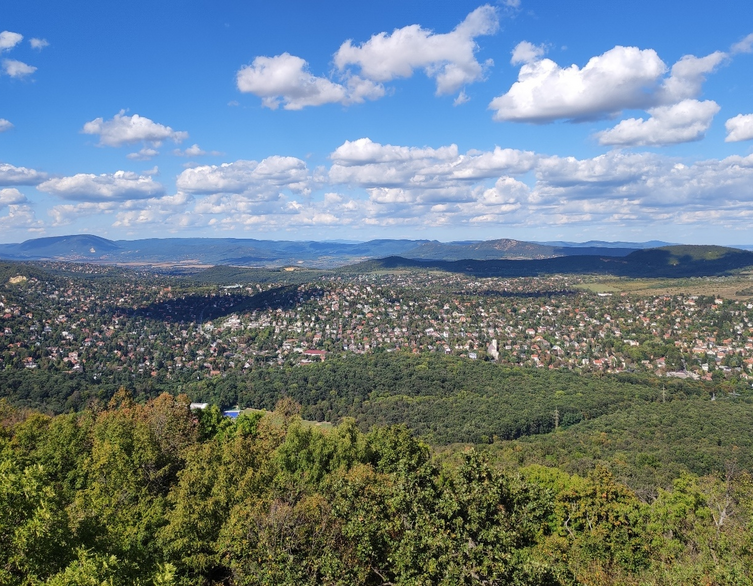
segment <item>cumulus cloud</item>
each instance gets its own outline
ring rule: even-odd
[[[465,155],[458,158],[451,171],[451,177],[461,180],[479,179],[496,177],[502,174],[516,174],[520,175],[526,173],[534,168],[539,157],[531,151],[523,151],[515,149],[495,147],[494,151],[470,151]]]
[[[503,148],[460,153],[454,144],[435,148],[380,144],[365,138],[343,143],[330,155],[332,162],[327,174],[329,185],[323,198],[315,194],[302,198],[280,191],[278,183],[264,189],[261,180],[236,180],[253,172],[253,165],[207,167],[200,175],[209,185],[194,185],[197,202],[169,220],[175,226],[209,226],[218,230],[276,230],[329,225],[422,228],[434,226],[516,226],[530,228],[543,226],[600,224],[628,227],[666,223],[703,225],[710,223],[745,229],[753,217],[753,155],[687,163],[658,154],[617,150],[592,158],[561,157]],[[333,191],[336,185],[347,185],[347,195]],[[134,208],[132,216],[145,219],[148,214],[137,214]],[[202,190],[210,194],[201,198]]]
[[[740,41],[732,45],[730,52],[731,54],[748,53],[753,52],[753,32]]]
[[[436,148],[382,145],[366,139],[345,142],[332,153],[328,180],[333,184],[346,184],[351,189],[362,189],[366,197],[350,197],[347,216],[336,197],[330,202],[334,216],[347,219],[353,225],[407,226],[483,225],[498,224],[530,227],[595,222],[625,226],[634,225],[644,227],[656,222],[701,223],[706,220],[726,225],[744,227],[753,215],[747,212],[753,199],[753,155],[685,164],[675,159],[652,153],[634,153],[617,150],[592,158],[558,157],[498,147],[491,151],[469,151],[462,155],[454,145]],[[659,120],[683,115],[670,109],[658,113]],[[716,111],[716,105],[712,102],[686,105]],[[214,205],[217,214],[234,207],[225,199],[222,206]],[[300,210],[309,209],[312,204],[305,204]]]
[[[707,74],[711,73],[724,61],[728,58],[726,53],[718,51],[701,58],[690,55],[686,55],[673,65],[670,77],[665,80],[661,90],[657,95],[657,99],[661,104],[674,103],[680,100],[696,97],[700,92]]]
[[[5,30],[5,31],[0,32],[0,54],[4,51],[8,51],[12,49],[18,44],[22,41],[23,37],[21,34]]]
[[[436,81],[437,95],[454,93],[470,83],[480,80],[492,62],[478,63],[475,54],[478,48],[475,37],[492,34],[499,28],[496,10],[486,4],[473,11],[450,33],[436,34],[417,25],[397,29],[390,34],[384,32],[357,46],[351,39],[342,44],[333,57],[339,79],[335,80],[310,73],[308,61],[286,52],[275,56],[259,56],[236,73],[236,84],[240,91],[261,97],[263,106],[273,109],[299,110],[305,107],[336,103],[346,105],[382,98],[386,92],[383,83],[399,78],[411,77],[416,69],[420,69]],[[468,100],[464,92],[455,101],[456,105]]]
[[[25,203],[29,200],[16,188],[4,188],[0,190],[0,208],[6,207],[10,205],[15,205]]]
[[[132,227],[137,225],[158,224],[163,227],[167,224],[174,224],[176,216],[184,212],[188,205],[194,201],[192,196],[180,192],[174,195],[143,199],[128,200],[117,202],[86,202],[74,204],[61,204],[50,209],[48,213],[53,219],[53,226],[69,225],[84,217],[99,215],[115,215],[113,227]]]
[[[329,182],[364,189],[368,197],[366,201],[351,200],[350,222],[386,226],[438,226],[471,222],[512,222],[514,214],[523,207],[530,194],[529,186],[510,175],[524,175],[535,168],[538,158],[535,153],[497,147],[492,151],[469,151],[464,154],[459,153],[456,144],[437,148],[383,145],[365,138],[354,141],[347,141],[330,155],[333,163],[329,171]]]
[[[362,138],[354,141],[346,141],[331,154],[330,158],[337,164],[346,166],[379,163],[432,159],[455,159],[458,154],[457,146],[453,145],[437,149],[426,147],[422,148],[401,146],[385,145],[373,142],[368,138]]]
[[[522,41],[512,50],[511,65],[520,65],[536,61],[546,53],[546,47],[543,45],[535,45],[527,41]]]
[[[626,109],[648,109],[677,104],[681,101],[697,97],[707,76],[728,58],[728,54],[718,51],[701,58],[687,54],[669,69],[653,49],[617,46],[601,55],[591,58],[583,68],[573,65],[563,68],[550,59],[539,59],[541,47],[520,43],[513,54],[513,61],[523,63],[516,81],[507,93],[493,99],[489,106],[494,112],[494,120],[543,123],[560,119],[576,121],[611,117]]]
[[[45,39],[37,38],[32,38],[29,42],[32,48],[39,51],[49,46],[49,42]]]
[[[14,126],[13,124],[6,119],[0,118],[0,133],[7,131],[13,128]]]
[[[572,195],[596,191],[600,196],[608,195],[610,189],[619,189],[623,186],[635,184],[645,177],[647,170],[655,171],[659,161],[664,159],[647,153],[627,153],[614,151],[589,159],[578,159],[574,157],[549,156],[540,158],[535,171],[537,178],[537,188],[557,188],[568,189]]]
[[[48,214],[52,217],[54,227],[69,225],[80,219],[97,215],[112,213],[116,208],[116,204],[112,202],[87,202],[76,204],[64,204],[55,206],[48,210]]]
[[[72,222],[87,215],[108,214],[117,228],[156,226],[166,231],[195,229],[273,231],[333,226],[381,226],[417,229],[434,226],[492,227],[496,225],[530,228],[560,225],[585,225],[591,221],[604,225],[644,227],[664,223],[696,225],[717,224],[744,230],[753,218],[753,155],[689,162],[653,153],[614,150],[593,158],[562,157],[499,147],[489,150],[460,152],[456,145],[416,146],[382,144],[363,138],[343,143],[331,152],[329,168],[309,170],[304,161],[293,157],[273,156],[260,161],[238,161],[217,165],[204,165],[183,171],[177,179],[177,194],[169,195],[146,174],[123,174],[130,186],[116,185],[116,176],[83,175],[48,181],[39,188],[72,201],[61,202],[50,213],[57,226]],[[664,110],[652,109],[652,116],[641,124],[663,124],[681,113]],[[25,206],[24,196],[13,189],[0,198],[10,206]],[[689,109],[716,106],[700,102],[686,105]],[[668,123],[660,132],[670,132],[672,125]]]
[[[118,171],[112,174],[77,174],[73,176],[50,179],[38,185],[37,189],[55,195],[64,199],[85,202],[108,202],[151,198],[160,196],[164,194],[164,187],[149,176],[125,171]]]
[[[524,122],[548,122],[558,119],[591,119],[613,114],[627,108],[644,108],[650,104],[650,95],[658,88],[661,77],[666,71],[666,66],[653,49],[641,50],[637,48],[618,46],[592,59],[581,69],[576,64],[564,69],[548,58],[523,64],[517,80],[507,93],[492,100],[489,107],[495,111],[494,119]]]
[[[346,88],[325,78],[312,75],[308,70],[308,64],[304,59],[287,53],[272,57],[257,56],[251,64],[240,69],[236,77],[237,87],[241,92],[250,93],[261,97],[264,106],[276,110],[282,101],[285,110],[299,110],[307,106],[317,106],[322,104],[344,102],[348,96]]]
[[[131,160],[137,160],[142,161],[151,159],[160,153],[155,149],[147,147],[144,147],[137,152],[130,153],[125,157]]]
[[[173,150],[173,155],[177,156],[188,157],[194,157],[210,155],[213,156],[220,156],[222,153],[218,151],[206,151],[200,148],[198,144],[195,144],[183,150],[177,149]]]
[[[656,146],[701,140],[710,126],[714,116],[719,112],[720,108],[714,101],[700,101],[687,99],[670,106],[661,106],[647,110],[651,116],[649,119],[633,118],[622,121],[613,128],[597,134],[599,144],[617,146]]]
[[[347,141],[330,155],[333,162],[328,175],[331,183],[380,188],[395,186],[410,189],[440,189],[467,192],[469,182],[477,179],[497,177],[504,174],[522,174],[532,170],[536,157],[532,152],[497,148],[490,152],[470,151],[464,155],[460,154],[456,145],[435,148],[425,147],[421,148],[378,144],[365,137],[354,141]]]
[[[82,129],[81,133],[99,136],[99,146],[105,146],[118,147],[143,141],[148,142],[155,146],[159,146],[164,140],[171,140],[179,144],[188,137],[188,133],[184,131],[176,131],[169,127],[155,122],[148,118],[135,114],[131,116],[125,116],[125,110],[122,110],[111,119],[106,121],[101,116],[85,124]]]
[[[32,74],[37,70],[37,68],[17,60],[9,59],[4,59],[2,62],[4,72],[9,76],[15,78],[22,78]]]
[[[725,142],[738,142],[753,139],[753,114],[748,114],[746,115],[740,114],[726,121],[725,126],[727,133],[725,140]]]
[[[352,39],[343,43],[335,55],[334,60],[336,66],[341,72],[352,66],[357,66],[362,77],[378,82],[386,82],[398,78],[410,77],[416,69],[423,69],[425,73],[436,81],[436,93],[440,95],[454,93],[469,83],[482,79],[486,68],[491,62],[480,64],[475,55],[477,48],[475,37],[494,34],[498,28],[498,17],[493,7],[486,4],[473,11],[450,33],[436,34],[415,24],[394,30],[391,34],[381,32],[359,46],[354,45]]]
[[[742,205],[749,206],[753,198],[753,155],[746,158],[737,156],[719,160],[700,161],[688,166],[667,157],[645,153],[612,152],[590,159],[583,159],[554,157],[542,158],[536,171],[537,181],[534,189],[533,200],[540,203],[560,207],[583,207],[578,202],[603,202],[606,211],[610,201],[628,203],[633,212],[647,222],[652,222],[651,213],[657,209],[669,214],[678,214],[675,210],[720,209]]]
[[[0,229],[4,234],[9,235],[14,233],[37,232],[43,231],[43,223],[36,219],[33,209],[29,205],[23,204],[9,204],[7,207],[7,214],[0,217]]]
[[[42,182],[47,178],[47,174],[36,170],[23,167],[18,167],[5,163],[0,163],[0,186],[25,185],[36,185]]]
[[[320,227],[356,225],[367,222],[372,213],[373,204],[363,200],[359,201],[329,191],[322,199],[301,201],[281,195],[272,201],[251,201],[240,196],[219,194],[206,198],[198,203],[192,212],[183,214],[179,220],[185,224],[210,226],[214,229],[225,230],[245,230],[264,231],[305,227]]]
[[[310,174],[304,161],[293,157],[271,156],[259,162],[242,160],[220,165],[210,165],[199,166],[184,170],[177,178],[176,183],[179,190],[189,193],[204,194],[229,193],[262,196],[276,196],[281,188],[298,193],[308,193],[310,189]]]

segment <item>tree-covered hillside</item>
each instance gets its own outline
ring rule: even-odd
[[[451,460],[439,461],[403,427],[377,427],[365,435],[348,419],[330,432],[303,425],[296,414],[298,406],[289,400],[278,403],[275,414],[223,419],[216,408],[192,413],[187,398],[164,395],[139,406],[121,389],[106,408],[52,417],[12,408],[0,400],[0,583],[10,585],[198,585],[407,584],[578,585],[751,584],[750,518],[753,513],[753,487],[749,474],[729,469],[726,476],[684,474],[648,504],[615,479],[608,467],[597,467],[583,476],[539,466],[502,471],[474,449],[459,453]]]

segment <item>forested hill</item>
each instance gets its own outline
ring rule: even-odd
[[[395,256],[351,265],[339,270],[350,273],[361,273],[388,270],[411,269],[423,269],[462,273],[479,277],[519,277],[561,274],[601,274],[635,278],[658,277],[675,278],[724,275],[753,265],[753,252],[732,248],[709,246],[674,246],[632,252],[625,257],[612,257],[593,255],[577,255],[531,260],[470,260],[446,261],[416,260]]]
[[[750,540],[753,499],[750,476],[729,465],[726,476],[683,474],[670,489],[644,500],[617,480],[606,466],[597,466],[583,476],[541,466],[500,468],[476,450],[465,450],[441,462],[403,427],[379,427],[363,434],[350,420],[327,432],[301,422],[294,402],[281,400],[272,414],[241,415],[236,421],[224,419],[216,408],[192,412],[187,397],[163,395],[139,406],[126,391],[119,391],[106,407],[53,417],[13,409],[0,399],[0,583],[9,585],[216,586],[476,584],[529,586],[714,584],[731,586],[752,583],[753,569]]]

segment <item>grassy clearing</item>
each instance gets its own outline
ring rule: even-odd
[[[274,426],[281,426],[283,422],[282,415],[276,412],[259,409],[248,408],[241,411],[241,413],[246,414],[260,413],[266,416]],[[324,421],[320,422],[307,420],[302,420],[303,427],[312,427],[327,431],[331,430],[335,427],[332,423]]]
[[[630,279],[626,278],[618,279],[610,277],[601,279],[597,279],[574,286],[574,288],[595,293],[627,293],[641,295],[702,295],[715,296],[720,298],[741,300],[753,298],[753,272],[746,272],[738,275],[721,277],[707,277],[680,279]]]

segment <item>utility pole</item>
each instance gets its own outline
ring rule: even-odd
[[[554,417],[555,430],[557,430],[559,425],[559,412],[558,408],[555,408]]]

